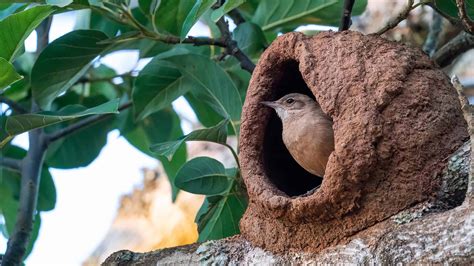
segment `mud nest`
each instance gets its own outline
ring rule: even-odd
[[[240,224],[244,237],[261,247],[277,252],[294,251],[317,251],[334,244],[344,242],[350,236],[415,204],[429,199],[439,185],[439,175],[446,163],[446,158],[468,138],[466,127],[455,91],[447,77],[420,49],[389,41],[375,35],[366,36],[359,33],[346,31],[341,33],[325,32],[314,36],[292,33],[281,36],[265,51],[252,76],[242,117],[240,155],[243,177],[249,192],[250,204]],[[261,101],[273,100],[292,92],[300,92],[311,96],[317,100],[325,113],[334,120],[335,150],[330,156],[324,179],[312,175],[300,167],[293,159],[283,144],[281,137],[281,123],[273,111],[260,105]],[[303,196],[307,191],[320,186],[315,192],[308,196]]]

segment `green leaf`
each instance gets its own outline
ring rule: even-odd
[[[201,124],[205,127],[211,127],[217,124],[224,119],[224,118],[215,111],[208,105],[204,102],[203,102],[192,94],[188,92],[185,96],[186,101],[189,103],[198,119]]]
[[[45,48],[38,58],[32,70],[31,78],[33,97],[43,110],[49,109],[52,102],[55,98],[73,85],[80,77],[84,75],[93,60],[99,55],[107,49],[108,45],[98,43],[108,38],[105,34],[99,31],[91,30],[76,30],[65,35],[53,42]]]
[[[181,36],[181,31],[183,27],[184,22],[194,5],[194,1],[184,0],[161,0],[159,5],[155,13],[155,20],[154,22],[157,28],[161,31],[172,34],[177,36]]]
[[[8,238],[13,232],[16,221],[16,218],[18,210],[18,201],[7,198],[2,197],[0,200],[0,212],[5,220],[4,230],[3,232]],[[26,249],[25,258],[30,254],[32,250],[38,236],[41,223],[40,213],[39,212],[35,214],[31,235]],[[6,194],[2,194],[3,197]],[[2,192],[1,187],[0,192]]]
[[[436,7],[449,16],[456,18],[459,18],[457,5],[455,0],[435,0],[434,2]],[[465,0],[466,10],[467,14],[473,21],[474,17],[474,0]]]
[[[64,7],[74,2],[72,1],[74,0],[46,0],[46,2],[48,5],[52,5],[60,7]]]
[[[186,93],[190,86],[185,86],[182,76],[180,72],[173,63],[155,58],[151,61],[150,61],[140,73],[135,82],[132,97],[134,105],[134,112],[137,119],[142,119],[153,113],[169,106],[176,99]]]
[[[249,22],[245,22],[237,26],[233,33],[233,38],[237,43],[240,49],[246,54],[252,57],[256,58],[265,48],[267,44],[264,33],[259,26],[253,23]]]
[[[24,41],[35,28],[47,17],[55,10],[54,7],[48,6],[36,6],[24,11],[19,12],[9,16],[6,18],[0,21],[0,44],[1,42],[0,56],[11,63],[20,52]]]
[[[189,31],[192,27],[206,11],[210,9],[216,2],[218,0],[196,0],[195,4],[194,5],[186,17],[186,18],[183,23],[180,35],[181,40],[185,39]]]
[[[129,143],[142,152],[161,161],[172,186],[172,193],[173,201],[175,200],[179,190],[174,184],[174,179],[178,170],[186,161],[187,155],[186,146],[184,145],[176,151],[174,155],[170,161],[163,157],[152,153],[149,148],[152,143],[163,142],[178,138],[183,135],[179,117],[171,107],[166,108],[153,114],[142,120],[135,121],[131,111],[122,112],[127,117],[124,125],[120,127],[121,134],[126,138]]]
[[[150,147],[151,151],[161,156],[165,156],[169,159],[171,159],[180,146],[186,141],[208,141],[217,143],[222,144],[226,144],[227,134],[227,126],[230,120],[226,119],[213,127],[196,130],[182,137],[177,140],[155,144]]]
[[[240,233],[239,226],[239,222],[243,215],[247,206],[247,201],[246,197],[238,193],[232,192],[225,196],[211,196],[206,198],[198,213],[197,219],[199,235],[198,241],[201,242],[220,239]]]
[[[64,169],[68,169],[87,166],[96,159],[107,142],[107,135],[114,127],[115,117],[111,116],[86,127],[82,128],[65,137],[62,138],[50,144],[46,154],[45,161],[50,167]],[[81,100],[86,107],[94,106],[108,101],[103,95],[83,98],[74,92],[71,92],[57,99],[54,104],[62,107],[69,104],[77,103]],[[76,121],[57,124],[46,128],[45,131],[49,133],[56,131],[75,123]],[[70,98],[78,98],[72,100]]]
[[[109,100],[117,98],[120,96],[116,88],[111,79],[107,81],[95,81],[90,83],[89,94],[91,96],[103,96]],[[116,76],[118,74],[112,69],[105,65],[100,65],[97,67],[92,69],[90,73],[90,79],[104,79]]]
[[[68,106],[57,112],[43,112],[35,114],[26,114],[10,116],[7,118],[6,125],[6,132],[11,136],[17,135],[29,131],[33,129],[40,128],[58,123],[67,121],[85,116],[97,114],[118,113],[118,108],[119,100],[117,99],[89,109],[85,109],[85,107],[76,105]]]
[[[37,206],[36,209],[40,211],[48,211],[54,209],[56,201],[56,189],[51,175],[47,167],[43,166],[41,172]],[[11,195],[12,199],[19,200],[20,195],[21,179],[20,173],[12,170],[0,167],[0,190],[3,190],[7,194]],[[19,160],[23,159],[26,155],[26,150],[16,146],[10,145],[1,150],[1,156]],[[2,199],[4,194],[0,193]]]
[[[193,89],[190,91],[193,95],[209,105],[212,109],[225,118],[230,118],[232,124],[240,120],[242,105],[241,97],[234,83],[225,71],[218,64],[206,57],[193,54],[186,54],[171,57],[166,60],[175,64],[186,80],[193,84]]]
[[[223,16],[227,13],[234,9],[243,4],[246,0],[226,0],[223,5],[217,9],[212,12],[211,17],[214,22],[216,22]]]
[[[343,5],[343,0],[273,0],[261,0],[251,21],[261,26],[264,31],[291,27],[295,27],[306,24],[335,25],[339,20]],[[361,0],[355,2],[352,13],[353,17],[360,14],[364,11],[367,4],[367,0]]]
[[[0,57],[0,93],[2,93],[4,88],[8,87],[8,86],[17,81],[23,78],[23,77],[16,72],[14,67],[8,61],[3,58]]]
[[[176,176],[175,185],[181,189],[191,193],[207,195],[217,195],[228,191],[232,183],[229,181],[233,178],[227,175],[224,166],[217,160],[207,157],[198,157],[189,161],[181,167]]]
[[[138,0],[138,3],[140,8],[143,12],[145,14],[150,14],[154,13],[154,12],[159,4],[160,4],[160,1],[158,0]]]

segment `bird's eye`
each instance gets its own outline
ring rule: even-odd
[[[294,103],[295,100],[292,98],[290,98],[286,100],[287,105],[288,104],[290,104]]]

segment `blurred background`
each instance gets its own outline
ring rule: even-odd
[[[197,241],[197,229],[193,219],[204,198],[200,195],[195,195],[181,191],[175,203],[171,203],[171,187],[158,161],[144,154],[132,146],[116,130],[109,133],[107,143],[95,161],[86,167],[69,170],[51,169],[57,191],[57,204],[53,211],[43,212],[39,236],[32,252],[26,261],[26,265],[98,265],[112,252],[122,249],[145,251],[191,243]],[[355,19],[351,29],[367,33],[374,33],[406,6],[406,0],[369,0],[366,11],[359,17]],[[386,38],[419,46],[423,44],[430,23],[433,18],[432,10],[428,7],[415,9],[406,21],[401,22],[395,29],[385,34]],[[143,68],[151,59],[139,59],[138,51],[130,50],[113,53],[101,59],[97,64],[105,64],[120,74]],[[50,41],[81,27],[82,10],[54,15],[50,35]],[[465,54],[445,70],[448,75],[457,74],[468,88],[474,88],[473,50]],[[217,159],[227,165],[231,165],[233,161],[231,154],[223,147],[206,143],[194,142],[188,145],[189,157],[206,155]],[[181,118],[183,130],[187,133],[200,126],[192,110],[185,100],[181,98],[172,103],[174,108]],[[209,36],[210,32],[206,25],[198,22],[191,30],[189,36]],[[296,29],[310,35],[322,30],[335,30],[335,28],[309,25]],[[36,49],[36,33],[32,32],[25,44],[26,51],[33,53]],[[28,149],[28,137],[24,134],[14,139],[14,144]],[[457,34],[456,30],[445,27],[444,42]],[[7,240],[0,235],[0,250],[5,250]]]

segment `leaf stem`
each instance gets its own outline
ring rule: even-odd
[[[228,144],[226,143],[227,144],[222,144],[230,150],[236,162],[238,169],[240,169],[240,164],[238,156],[234,149]]]

